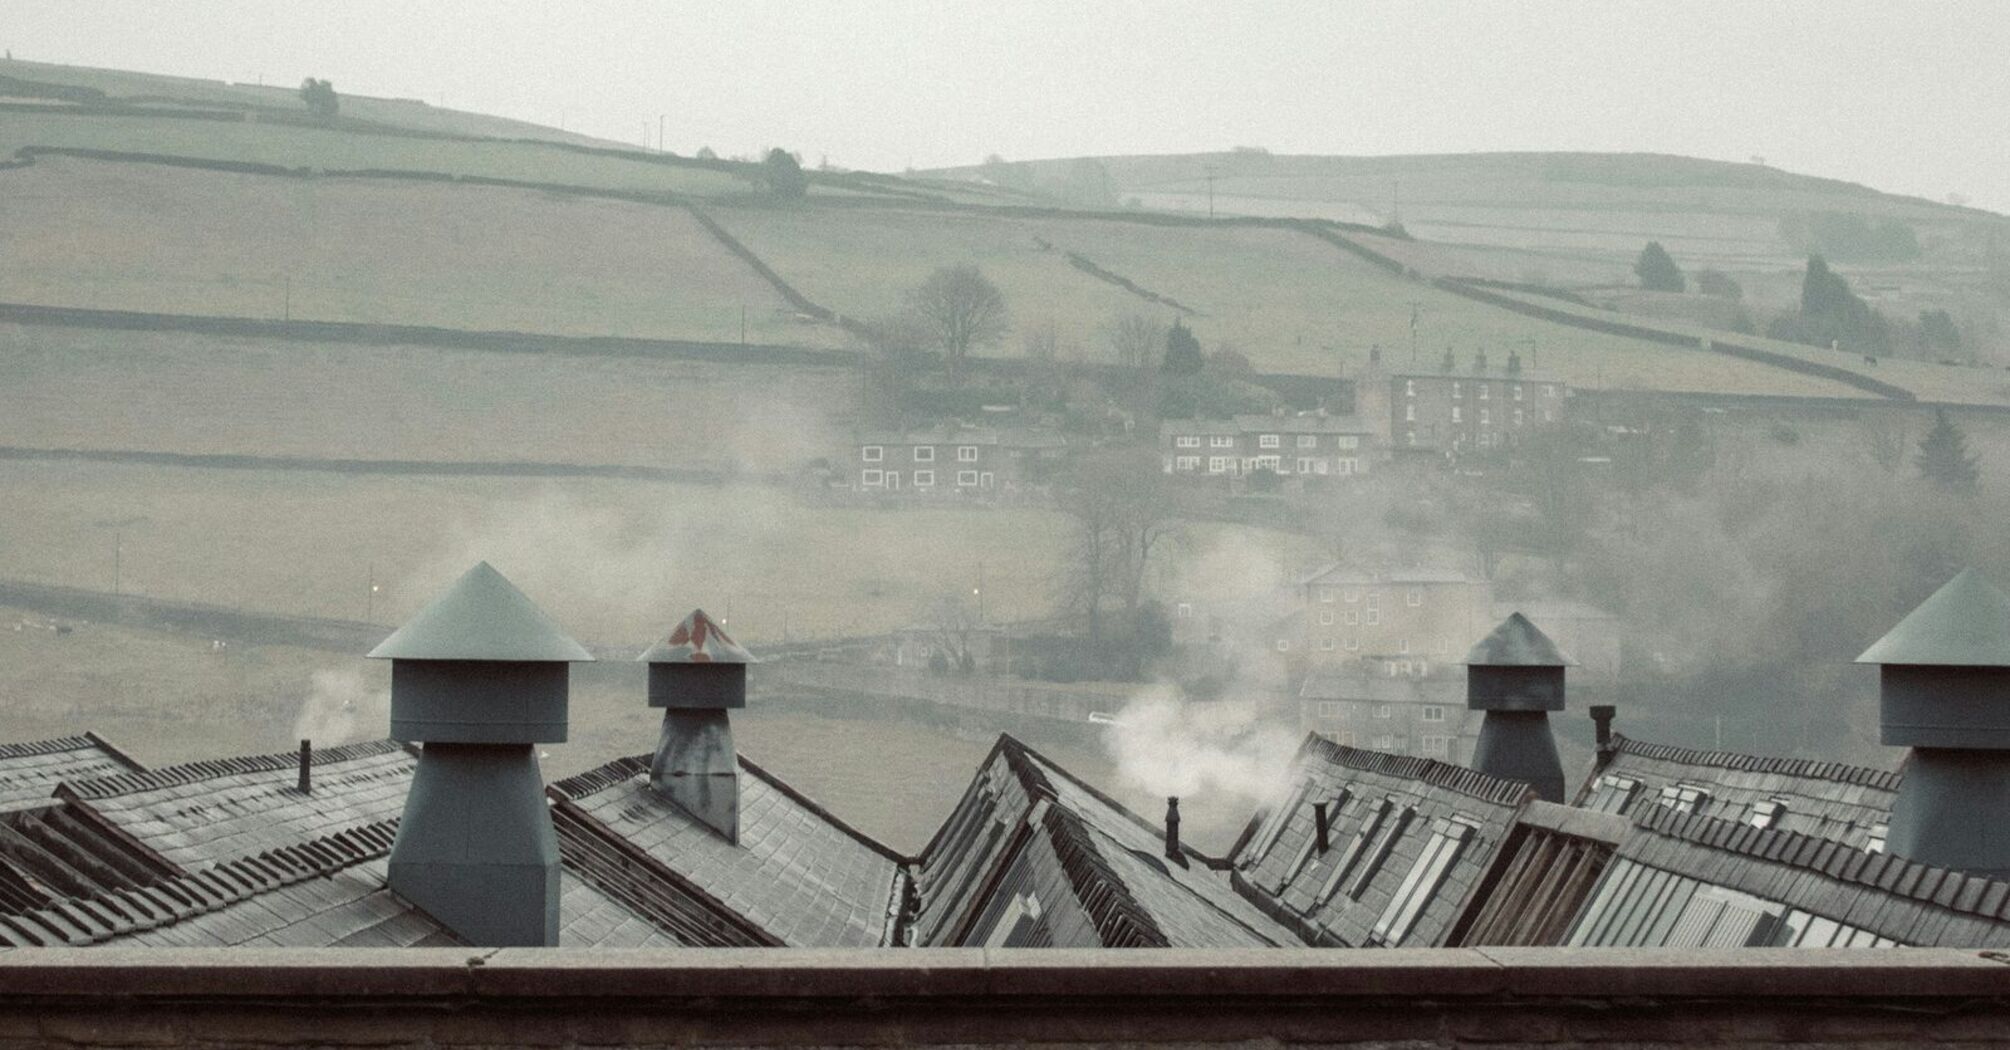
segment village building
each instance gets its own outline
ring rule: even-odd
[[[1326,481],[1343,479],[1368,472],[1373,430],[1357,417],[1317,413],[1286,414],[1247,414],[1225,419],[1170,419],[1160,423],[1159,449],[1164,472],[1177,478],[1237,482],[1261,473],[1302,481]]]
[[[1400,665],[1394,660],[1377,661],[1383,669],[1315,669],[1306,675],[1298,693],[1301,728],[1343,745],[1390,753],[1462,762],[1469,756],[1478,719],[1468,719],[1462,677],[1449,674],[1419,675],[1390,673]]]
[[[1422,677],[1458,671],[1457,660],[1492,624],[1492,587],[1489,581],[1458,570],[1420,567],[1369,572],[1336,562],[1300,576],[1293,586],[1296,609],[1273,627],[1274,651],[1308,668],[1357,668],[1400,677]]]
[[[1470,453],[1515,448],[1538,429],[1563,423],[1572,390],[1563,378],[1523,370],[1518,351],[1509,353],[1502,364],[1490,367],[1486,353],[1476,353],[1469,367],[1460,371],[1448,350],[1441,369],[1385,371],[1377,364],[1361,374],[1356,380],[1356,413],[1374,427],[1378,440],[1396,452]]]
[[[860,493],[994,497],[1018,495],[1048,485],[1066,461],[1068,444],[1063,434],[1046,427],[974,427],[946,426],[899,432],[871,432],[860,435],[851,448],[849,480]]]

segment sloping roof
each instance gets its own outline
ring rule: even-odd
[[[198,762],[62,785],[57,795],[89,809],[94,815],[177,866],[192,870],[399,817],[417,760],[399,744],[386,740],[315,750],[309,794],[297,791],[298,754],[293,752]]]
[[[902,431],[870,431],[858,435],[857,443],[861,445],[987,445],[1011,448],[1051,448],[1066,447],[1066,435],[1046,426],[998,428],[982,427],[939,427]]]
[[[444,592],[368,654],[372,658],[388,659],[538,662],[588,662],[594,658],[567,635],[509,581],[484,561],[471,568]]]
[[[46,799],[59,782],[138,771],[145,768],[94,734],[87,734],[32,742],[0,744],[0,807],[27,800]]]
[[[1376,944],[1419,946],[1443,944],[1533,792],[1528,785],[1431,759],[1395,755],[1339,745],[1316,735],[1308,736],[1292,766],[1292,787],[1278,804],[1257,816],[1231,856],[1238,890],[1281,920],[1294,924],[1310,941],[1353,946]],[[1326,803],[1329,817],[1328,849],[1317,850],[1315,805]]]
[[[1893,665],[1940,665],[2010,667],[2010,599],[1974,568],[1965,569],[1944,585],[1856,659],[1857,663]]]
[[[1244,414],[1233,417],[1233,425],[1242,433],[1270,432],[1296,434],[1347,434],[1366,435],[1374,432],[1374,427],[1356,415],[1333,415],[1303,414],[1283,416],[1260,414]]]
[[[1301,586],[1315,584],[1403,585],[1408,584],[1476,583],[1484,582],[1468,573],[1448,568],[1415,566],[1373,571],[1342,563],[1329,563],[1301,576],[1296,583]]]
[[[1862,847],[1868,843],[1875,828],[1886,823],[1902,777],[1900,771],[1820,761],[1683,748],[1640,741],[1615,733],[1597,771],[1580,787],[1573,805],[1631,816],[1656,805],[1663,790],[1685,785],[1705,790],[1707,796],[1690,803],[1696,813],[1731,821],[1746,822],[1759,804],[1780,801],[1785,806],[1774,819],[1775,827]]]
[[[1884,852],[1873,853],[1830,840],[1651,806],[1642,811],[1567,941],[1574,946],[1863,946],[1906,945],[1979,948],[2010,946],[2010,883],[1922,865]],[[1650,909],[1636,907],[1651,897],[1657,905]]]
[[[0,812],[0,913],[29,911],[69,896],[87,896],[143,886],[182,873],[178,867],[106,823],[82,803],[49,798],[35,804],[21,804]]]
[[[663,639],[659,640],[637,658],[642,663],[691,663],[750,664],[758,662],[751,653],[733,641],[719,625],[700,609],[695,609]]]
[[[1520,612],[1513,612],[1468,651],[1464,661],[1468,666],[1497,667],[1565,667],[1576,663],[1561,652],[1552,640]]]
[[[874,947],[894,944],[905,885],[902,857],[848,826],[744,757],[740,757],[740,842],[735,846],[648,785],[649,755],[621,759],[553,785],[550,792],[558,800],[562,839],[575,868],[605,891],[656,902],[666,914],[681,914],[687,938],[710,943],[763,943],[815,947]],[[596,849],[620,851],[624,843],[637,851],[627,867],[586,863]],[[638,885],[624,876],[639,864],[656,878],[657,886]]]
[[[1302,944],[1293,932],[1238,897],[1216,862],[1188,846],[1181,848],[1185,864],[1164,859],[1163,829],[1135,814],[1013,738],[1002,735],[961,800],[914,866],[918,908],[912,927],[912,942],[932,947],[983,942],[984,931],[1020,888],[1041,901],[1055,935],[1044,943],[1072,946],[1255,947]]]
[[[1632,825],[1623,817],[1553,804],[1539,799],[1530,802],[1511,832],[1507,843],[1478,889],[1475,904],[1456,926],[1446,946],[1546,946],[1560,943]]]

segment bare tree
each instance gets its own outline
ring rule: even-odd
[[[949,592],[938,598],[930,607],[929,622],[934,632],[935,650],[944,656],[948,670],[966,675],[975,671],[976,663],[972,638],[981,625],[978,617],[960,592]]]
[[[1154,364],[1165,343],[1167,326],[1142,314],[1130,313],[1113,318],[1106,330],[1105,335],[1114,352],[1119,365],[1134,368],[1147,368]]]
[[[911,314],[947,356],[953,372],[971,349],[998,343],[1008,330],[1006,306],[1002,293],[975,265],[962,264],[938,269],[908,296]]]
[[[1055,361],[1060,343],[1058,324],[1050,316],[1028,326],[1023,337],[1024,354],[1030,361],[1048,363]]]
[[[1124,449],[1091,454],[1079,460],[1061,492],[1061,507],[1073,519],[1060,598],[1063,612],[1081,624],[1093,648],[1104,642],[1106,607],[1120,607],[1127,623],[1134,624],[1146,596],[1146,582],[1155,557],[1180,536],[1169,487],[1155,453],[1147,449]]]

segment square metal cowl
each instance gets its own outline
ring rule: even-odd
[[[1565,668],[1560,666],[1469,666],[1467,672],[1467,705],[1470,710],[1542,712],[1564,710],[1566,705]]]
[[[651,708],[694,709],[737,709],[746,707],[746,665],[737,663],[651,663],[648,670],[647,703]]]
[[[394,659],[392,663],[391,737],[403,742],[504,744],[556,743],[568,740],[569,668],[566,663]]]

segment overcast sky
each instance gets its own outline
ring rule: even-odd
[[[1317,2],[1275,3],[999,0],[990,3],[798,2],[344,2],[5,0],[0,43],[21,58],[270,83],[325,76],[342,92],[415,97],[635,142],[666,113],[666,146],[681,153],[709,145],[728,156],[778,144],[849,167],[892,169],[972,163],[993,152],[1015,159],[1093,154],[1187,152],[1259,144],[1275,152],[1358,154],[1516,150],[1659,151],[1734,161],[1763,155],[1772,165],[1937,199],[1962,192],[1975,204],[2010,213],[2010,11],[1998,0],[1955,3],[1827,2]]]

